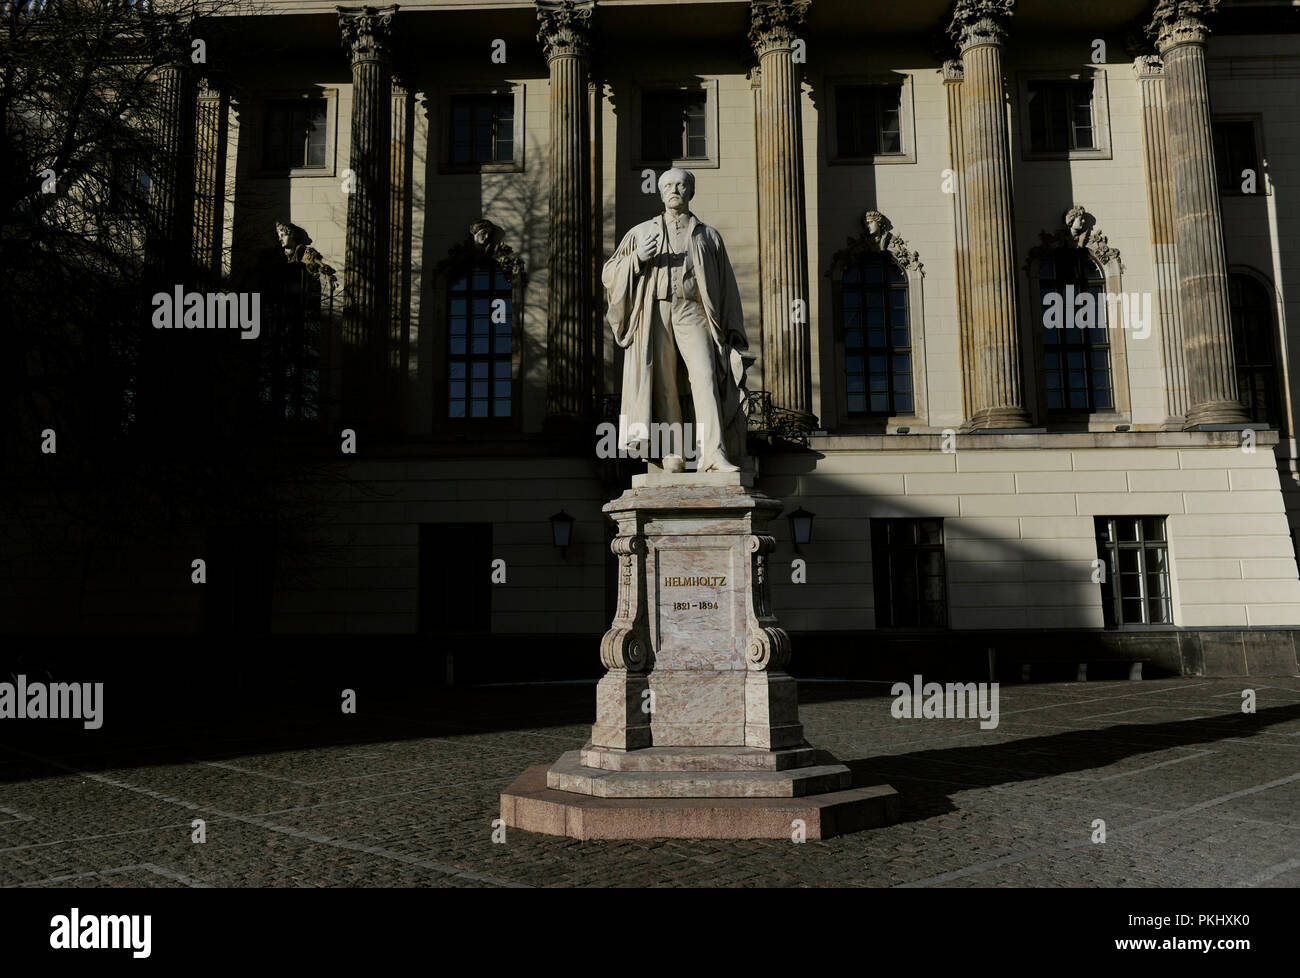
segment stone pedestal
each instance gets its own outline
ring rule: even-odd
[[[791,837],[794,819],[802,818],[808,838],[897,819],[897,796],[890,788],[853,789],[849,768],[804,741],[794,680],[782,670],[790,655],[790,640],[771,611],[766,560],[775,543],[765,529],[783,505],[752,488],[752,476],[740,473],[651,473],[633,479],[633,488],[603,508],[619,528],[611,547],[619,559],[618,608],[600,649],[608,671],[597,687],[596,721],[588,744],[565,754],[548,770],[532,769],[502,795],[502,817],[509,827],[579,837]],[[821,817],[827,805],[840,813],[834,820]],[[681,804],[686,799],[712,799],[710,805]],[[783,807],[773,807],[773,799],[800,799]],[[637,810],[635,818],[619,807],[622,802]]]

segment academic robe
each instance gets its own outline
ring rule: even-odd
[[[669,275],[667,267],[647,268],[642,275],[635,254],[641,242],[658,233],[657,257],[671,250],[663,215],[632,227],[603,268],[602,279],[607,299],[606,319],[619,346],[625,349],[618,442],[620,448],[634,454],[645,455],[646,443],[629,435],[633,425],[645,426],[634,432],[638,436],[649,433],[652,416],[654,382],[653,349],[650,331],[660,277]],[[732,464],[742,465],[745,457],[744,375],[754,358],[749,354],[737,281],[719,232],[690,215],[688,225],[688,246],[703,310],[713,339],[715,388],[720,408],[723,447]]]

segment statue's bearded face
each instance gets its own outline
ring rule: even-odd
[[[661,178],[659,187],[662,200],[666,207],[672,209],[679,209],[688,205],[692,195],[691,184],[688,177],[681,171],[670,171]]]

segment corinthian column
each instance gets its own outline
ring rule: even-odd
[[[963,72],[961,87],[961,142],[964,155],[963,189],[967,208],[967,288],[969,297],[970,344],[967,352],[973,362],[967,366],[974,391],[972,429],[1027,427],[1031,422],[1025,406],[1015,277],[1016,263],[1010,176],[1010,155],[1003,69],[1003,43],[1015,0],[958,0],[949,31],[960,53]]]
[[[349,417],[382,415],[385,395],[386,338],[389,325],[390,285],[390,214],[392,113],[392,63],[391,28],[397,7],[337,7],[344,48],[350,56],[353,77],[351,137],[348,168],[352,171],[351,191],[347,199],[345,267],[343,394]]]
[[[1248,418],[1238,396],[1228,293],[1228,277],[1215,166],[1205,54],[1209,30],[1204,20],[1219,0],[1159,0],[1147,32],[1154,35],[1164,67],[1166,112],[1178,272],[1178,290],[1188,376],[1187,425],[1247,423]]]
[[[153,250],[156,267],[170,278],[187,273],[193,220],[193,165],[195,106],[196,96],[190,58],[190,25],[172,15],[163,20],[161,34],[169,59],[157,69],[158,97],[155,134],[159,163],[151,174],[150,207],[152,212]]]
[[[808,274],[799,72],[793,60],[793,50],[810,4],[805,0],[752,0],[749,38],[759,62],[760,81],[758,121],[759,245],[761,292],[763,387],[771,393],[773,406],[794,412],[807,427],[816,427],[812,404]]]
[[[571,0],[537,0],[538,35],[549,68],[550,154],[547,356],[547,422],[588,419],[592,412],[594,369],[593,365],[592,266],[590,135],[588,125],[588,85],[591,21],[594,3]]]
[[[197,103],[195,131],[193,262],[214,279],[220,277],[224,266],[223,242],[229,110],[229,92],[223,83],[210,76],[202,83]]]

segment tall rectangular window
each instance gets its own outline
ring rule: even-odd
[[[709,158],[706,120],[707,94],[704,90],[688,91],[648,91],[641,94],[641,160],[648,163],[667,163],[684,160],[704,160]]]
[[[1093,323],[1075,322],[1075,308],[1065,308],[1063,323],[1043,328],[1044,368],[1049,412],[1090,412],[1114,409],[1114,388],[1111,369],[1109,325],[1106,320],[1105,281],[1103,274],[1085,250],[1080,248],[1061,248],[1042,259],[1039,265],[1040,308],[1046,308],[1050,297],[1061,303],[1070,295],[1092,294],[1096,311]]]
[[[841,282],[842,328],[845,356],[846,403],[849,415],[907,415],[913,412],[912,358],[907,299],[907,280],[901,269],[888,255],[867,252],[845,270]]]
[[[1094,126],[1093,97],[1094,87],[1092,81],[1029,81],[1027,87],[1031,151],[1036,152],[1064,152],[1097,148]]]
[[[457,164],[509,163],[514,161],[514,95],[472,95],[454,96],[450,103],[450,163]]]
[[[942,518],[937,518],[871,519],[871,533],[876,619],[877,627],[947,627],[946,575]]]
[[[299,168],[322,168],[326,166],[327,104],[324,98],[271,100],[265,105],[263,143],[263,165],[264,169],[285,170]]]
[[[868,158],[872,156],[902,153],[900,99],[903,86],[896,84],[877,84],[873,85],[841,85],[835,87],[836,156],[841,159]]]
[[[1104,574],[1101,583],[1104,615],[1106,626],[1173,624],[1168,547],[1165,528],[1166,518],[1162,516],[1095,517],[1099,557],[1103,563]]]
[[[1243,175],[1246,170],[1255,176],[1257,190],[1262,188],[1261,173],[1254,121],[1248,120],[1213,121],[1212,128],[1218,186],[1221,192],[1240,194],[1247,176]]]
[[[447,416],[452,419],[510,418],[512,411],[512,286],[498,265],[484,261],[451,281],[448,296],[448,387]]]

